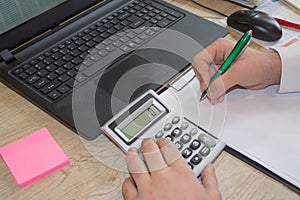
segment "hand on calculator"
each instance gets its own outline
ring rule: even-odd
[[[204,168],[201,174],[202,179],[202,183],[197,178],[185,160],[180,154],[175,145],[167,139],[163,138],[162,139],[158,139],[156,143],[151,139],[144,139],[142,143],[142,149],[144,156],[144,162],[140,157],[136,148],[129,149],[127,156],[128,169],[130,173],[131,177],[127,178],[123,184],[122,190],[123,196],[125,200],[162,200],[160,199],[169,200],[180,200],[184,199],[193,200],[205,200],[203,199],[216,200],[221,199],[221,194],[219,190],[213,166],[209,164]]]

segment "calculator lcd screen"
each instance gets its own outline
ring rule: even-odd
[[[161,113],[161,109],[160,111],[154,104],[152,104],[146,109],[130,122],[123,128],[121,130],[126,138],[129,140],[130,140],[134,137],[146,126],[152,121],[158,117]]]

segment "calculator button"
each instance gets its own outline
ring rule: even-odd
[[[187,158],[191,156],[193,152],[190,148],[187,148],[182,151],[182,156],[185,158]]]
[[[200,149],[199,154],[203,156],[207,156],[210,152],[210,148],[208,146],[204,146]]]
[[[173,139],[175,138],[171,135],[166,135],[168,136],[164,137],[171,141],[175,140]]]
[[[179,151],[183,148],[183,144],[179,141],[178,140],[175,144],[177,148]]]
[[[189,124],[187,122],[183,122],[181,125],[181,129],[185,129],[188,128]]]
[[[193,156],[191,160],[191,163],[195,165],[198,165],[202,160],[202,159],[199,154],[197,154]]]
[[[184,134],[180,139],[181,142],[185,144],[189,142],[191,140],[191,136],[188,134]]]
[[[175,116],[172,120],[172,124],[177,124],[180,120],[181,119],[177,116]]]
[[[164,127],[164,130],[167,131],[171,129],[172,128],[172,124],[171,123],[167,123]]]
[[[189,133],[192,135],[193,135],[197,134],[198,130],[197,128],[192,128]]]
[[[175,128],[171,133],[172,136],[177,137],[181,135],[182,134],[182,130],[178,128]]]
[[[159,131],[155,136],[156,139],[161,138],[163,135],[163,131]]]
[[[199,140],[196,139],[192,141],[190,145],[190,148],[194,150],[198,149],[199,148],[201,144]]]
[[[215,140],[208,136],[209,135],[204,134],[200,134],[199,136],[199,140],[205,144],[210,147],[214,147],[216,144]]]

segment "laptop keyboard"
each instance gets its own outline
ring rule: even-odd
[[[40,94],[49,100],[54,101],[58,100],[70,92],[75,87],[103,69],[98,66],[93,64],[102,60],[109,55],[120,51],[124,53],[132,51],[159,33],[162,28],[166,28],[182,18],[184,15],[170,8],[152,1],[144,0],[139,0],[126,6],[104,19],[97,22],[53,47],[41,55],[13,69],[11,73],[24,83],[28,85]]]

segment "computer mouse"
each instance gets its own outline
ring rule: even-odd
[[[227,25],[239,31],[244,32],[245,32],[251,29],[253,32],[252,36],[255,38],[266,41],[274,41],[279,40],[282,36],[282,29],[278,22],[271,16],[268,14],[260,11],[252,10],[238,10],[230,15],[227,19]]]

